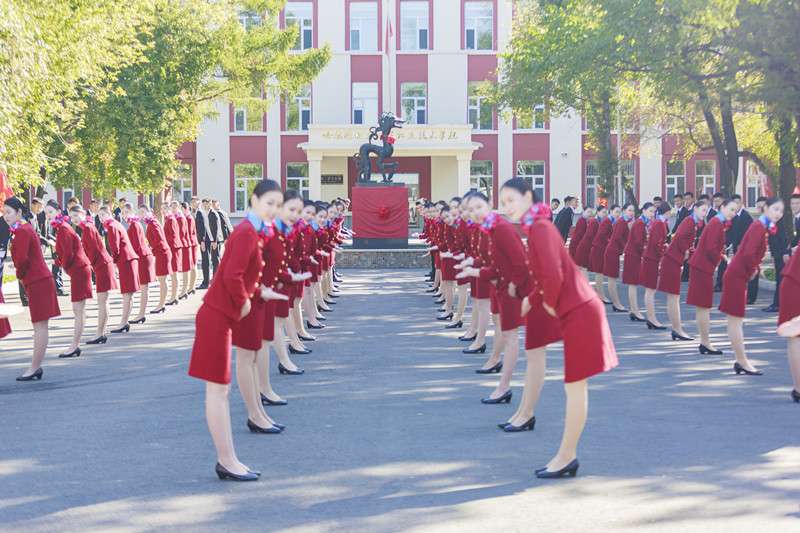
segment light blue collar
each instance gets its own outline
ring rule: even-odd
[[[248,211],[246,215],[246,220],[251,223],[255,230],[258,232],[262,231],[264,224],[263,220],[254,214],[252,211]]]
[[[724,214],[721,211],[714,216],[717,218],[724,224],[727,221]]]
[[[315,231],[319,229],[319,224],[315,221],[317,220],[312,219],[310,223],[311,226]]]
[[[275,227],[276,225],[277,230],[283,234],[287,233],[289,229],[289,227],[285,222],[278,218],[277,217],[274,221]]]

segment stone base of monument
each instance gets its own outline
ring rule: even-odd
[[[408,247],[408,224],[409,220],[408,203],[408,190],[404,184],[359,182],[352,190],[352,228],[355,234],[353,240],[353,249],[402,249]]]

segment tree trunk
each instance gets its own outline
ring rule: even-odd
[[[777,195],[783,200],[785,206],[783,218],[781,222],[782,230],[786,232],[789,242],[794,231],[792,214],[789,208],[792,195],[796,185],[796,176],[795,163],[793,155],[793,148],[797,145],[792,129],[792,122],[790,116],[784,115],[776,120],[777,126],[774,132],[775,138],[779,148],[779,174]]]
[[[719,105],[723,122],[723,126],[717,121],[712,104],[704,87],[700,86],[698,94],[702,110],[717,156],[720,179],[720,190],[727,198],[735,193],[736,179],[738,172],[738,147],[735,153],[736,164],[731,168],[728,152],[728,144],[722,129],[729,129],[733,134],[733,144],[736,144],[735,132],[732,121],[732,113],[728,108],[728,114],[724,112],[725,105]],[[730,121],[727,128],[724,124]]]
[[[613,111],[609,93],[605,92],[600,95],[600,100],[597,107],[600,112],[594,111],[592,123],[592,135],[598,146],[598,168],[600,176],[600,185],[606,198],[613,202],[615,194],[618,163],[611,139],[612,119]]]
[[[723,140],[725,145],[725,152],[724,156],[727,161],[727,167],[729,174],[729,182],[731,186],[731,191],[735,191],[738,182],[739,154],[738,140],[736,134],[733,117],[732,96],[728,93],[722,93],[720,103],[720,115],[722,123]]]

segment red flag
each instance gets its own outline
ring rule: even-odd
[[[8,198],[14,196],[13,190],[8,186],[8,182],[6,173],[0,169],[0,203],[4,202]]]

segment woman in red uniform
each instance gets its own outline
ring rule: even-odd
[[[736,360],[734,367],[735,374],[756,375],[763,374],[751,364],[746,355],[743,331],[743,323],[747,298],[747,285],[749,281],[759,275],[759,268],[767,248],[767,241],[770,234],[777,231],[777,224],[783,216],[784,204],[779,198],[769,198],[765,204],[764,213],[749,226],[723,276],[723,290],[718,309],[727,315],[727,331]]]
[[[219,266],[196,317],[195,338],[189,366],[189,375],[206,381],[206,419],[217,453],[216,473],[221,480],[248,481],[258,480],[260,473],[252,471],[238,460],[233,445],[228,398],[231,378],[230,368],[232,331],[235,325],[251,312],[251,298],[260,288],[263,243],[259,234],[263,227],[267,210],[267,193],[276,189],[278,185],[270,180],[261,180],[255,187],[250,199],[250,212],[247,218],[237,226],[226,241],[226,249]],[[245,385],[242,395],[257,395],[255,383]]]
[[[600,205],[597,210],[597,217],[599,221],[599,225],[591,245],[588,271],[595,273],[595,280],[594,287],[602,301],[606,304],[611,303],[605,294],[604,277],[602,273],[603,263],[603,254],[608,245],[613,227],[613,217],[610,216],[610,210],[605,206]],[[617,205],[612,208],[618,209]]]
[[[86,300],[92,299],[91,265],[85,253],[79,237],[69,222],[69,217],[63,215],[58,203],[51,199],[45,208],[46,215],[56,233],[56,264],[65,270],[70,279],[70,297],[74,319],[74,325],[72,342],[66,352],[59,354],[60,358],[78,357],[82,354],[79,346],[86,320]]]
[[[690,257],[695,240],[698,227],[702,226],[708,211],[708,204],[699,200],[694,206],[692,214],[682,221],[674,235],[660,263],[658,290],[665,293],[667,297],[667,311],[671,324],[671,336],[673,340],[692,340],[685,331],[681,321],[680,306],[681,276],[683,263]],[[651,323],[648,323],[648,329],[662,329]]]
[[[330,264],[330,252],[329,235],[326,230],[328,218],[327,205],[323,202],[319,202],[316,220],[318,226],[316,230],[317,256],[319,263],[319,282],[316,286],[315,298],[318,312],[317,319],[323,321],[328,320],[320,312],[330,312],[331,308],[329,307],[325,298],[325,291],[324,287],[326,282],[325,278]]]
[[[726,232],[736,214],[737,208],[736,202],[732,200],[726,200],[718,207],[718,212],[704,227],[696,248],[689,261],[690,270],[687,297],[687,304],[696,306],[696,321],[700,339],[699,350],[701,354],[721,355],[722,351],[717,349],[712,345],[710,337],[710,317],[713,300],[714,274],[723,256],[726,243]]]
[[[104,344],[108,340],[105,334],[108,318],[108,292],[118,288],[113,260],[106,249],[104,240],[97,231],[93,218],[87,214],[79,204],[70,208],[70,216],[73,223],[80,235],[82,245],[95,276],[95,288],[97,295],[98,314],[97,331],[95,338],[86,344]]]
[[[588,208],[583,210],[576,224],[569,241],[568,249],[570,257],[574,260],[576,259],[576,253],[579,245],[586,233],[587,229],[587,221],[592,215],[592,210]]]
[[[133,294],[139,290],[138,257],[132,246],[124,227],[114,219],[106,205],[98,210],[98,215],[106,231],[106,237],[111,255],[116,265],[119,276],[120,291],[123,297],[122,308],[120,323],[117,328],[111,330],[111,333],[124,333],[130,330],[129,320]]]
[[[189,271],[188,294],[194,294],[197,280],[197,254],[199,247],[199,242],[197,236],[196,223],[188,202],[182,202],[181,207],[187,227],[187,237],[189,257]]]
[[[311,277],[305,282],[306,286],[301,299],[301,304],[306,325],[308,329],[321,329],[322,325],[317,318],[316,292],[320,273],[320,264],[317,258],[317,243],[316,232],[319,227],[315,220],[319,208],[316,203],[310,200],[304,200],[304,205],[302,213],[302,217],[305,223],[302,230],[303,255],[306,262],[306,271],[310,272]],[[299,335],[301,340],[308,341],[314,341],[315,337],[304,327]]]
[[[659,266],[665,250],[665,242],[668,231],[667,221],[671,207],[667,202],[663,202],[654,217],[655,206],[649,202],[644,205],[640,219],[643,237],[637,237],[637,240],[646,239],[646,243],[641,258],[641,265],[638,276],[638,283],[645,288],[644,298],[647,317],[646,321],[657,328],[664,328],[657,317],[655,307],[655,294],[658,286]],[[635,285],[630,285],[628,290],[633,289],[632,302],[639,298]],[[644,321],[641,317],[631,313],[631,321]],[[632,258],[631,263],[631,270],[636,269]]]
[[[192,268],[192,258],[190,237],[189,236],[188,223],[182,209],[180,202],[176,201],[171,201],[171,208],[178,227],[178,236],[180,244],[181,252],[180,256],[181,260],[178,270],[181,274],[181,285],[178,300],[182,300],[188,298],[189,292],[189,286],[190,272]]]
[[[176,217],[168,203],[163,203],[161,209],[165,238],[170,250],[170,268],[171,290],[169,298],[165,305],[169,306],[178,304],[178,279],[177,275],[180,270],[182,263],[182,243],[180,237],[180,228]]]
[[[589,265],[590,256],[592,245],[598,230],[600,222],[593,209],[587,207],[584,212],[587,218],[587,226],[585,234],[578,244],[575,254],[575,261],[578,266],[588,271]],[[586,272],[587,279],[589,276],[588,272]]]
[[[33,340],[33,353],[31,365],[22,375],[16,378],[17,381],[26,381],[41,380],[43,375],[42,363],[48,346],[49,330],[49,319],[60,315],[53,276],[44,259],[38,235],[32,226],[23,221],[23,204],[16,196],[5,200],[3,207],[3,215],[11,233],[10,251],[17,277],[22,283],[28,298],[30,316],[34,331]]]
[[[604,252],[602,273],[608,279],[608,288],[612,303],[612,308],[614,312],[624,312],[626,311],[622,305],[617,288],[617,280],[620,274],[620,256],[622,255],[627,243],[630,226],[635,216],[635,209],[634,205],[629,203],[619,212],[614,212],[616,208],[612,208],[612,218],[614,218],[613,228],[608,245]]]
[[[472,263],[479,258],[479,252],[480,236],[479,225],[474,223],[468,204],[466,194],[462,200],[461,208],[462,218],[464,222],[464,231],[466,244],[464,253],[460,263],[455,268],[460,271],[465,265],[465,261]],[[458,339],[472,341],[477,337],[478,319],[478,304],[475,298],[477,288],[476,286],[477,282],[476,278],[461,278],[456,282],[461,283],[464,279],[468,279],[469,295],[473,301],[468,329]]]
[[[631,228],[624,252],[622,281],[628,286],[628,297],[630,312],[629,317],[631,321],[645,321],[638,304],[638,286],[641,282],[640,274],[642,259],[648,237],[649,228],[653,218],[654,208],[653,204],[648,202],[643,206],[641,215],[634,222]]]
[[[451,211],[455,205],[455,215],[453,247],[450,253],[453,253],[456,265],[465,258],[468,251],[470,242],[466,217],[468,217],[462,198],[456,197],[451,200]],[[463,317],[469,297],[468,290],[474,278],[460,278],[456,280],[456,300],[455,307],[456,311],[451,323],[444,327],[447,329],[457,329],[463,327]]]
[[[440,321],[448,321],[453,319],[453,310],[454,289],[456,281],[455,258],[455,236],[456,230],[455,226],[458,218],[458,212],[451,207],[451,205],[447,205],[442,208],[440,215],[443,223],[443,238],[438,246],[441,263],[442,275],[441,287],[443,301],[443,313],[435,318]]]
[[[159,303],[149,314],[157,314],[165,312],[165,308],[167,293],[167,286],[166,277],[172,274],[171,263],[171,253],[163,228],[148,206],[143,205],[138,208],[140,216],[145,225],[145,235],[150,249],[154,257],[154,272],[159,284]]]
[[[800,253],[796,247],[788,263],[786,263],[782,271],[782,277],[780,289],[778,325],[788,329],[786,333],[788,345],[787,347],[789,366],[793,382],[793,389],[791,393],[791,397],[795,403],[800,403],[800,333],[797,326],[800,325],[800,284]],[[786,328],[791,324],[793,328]]]
[[[129,321],[130,324],[143,324],[146,320],[146,316],[150,283],[155,280],[155,259],[145,236],[145,231],[139,218],[135,213],[134,206],[130,203],[125,203],[122,208],[122,216],[128,225],[127,234],[133,250],[138,257],[139,301],[139,310],[134,319]]]

